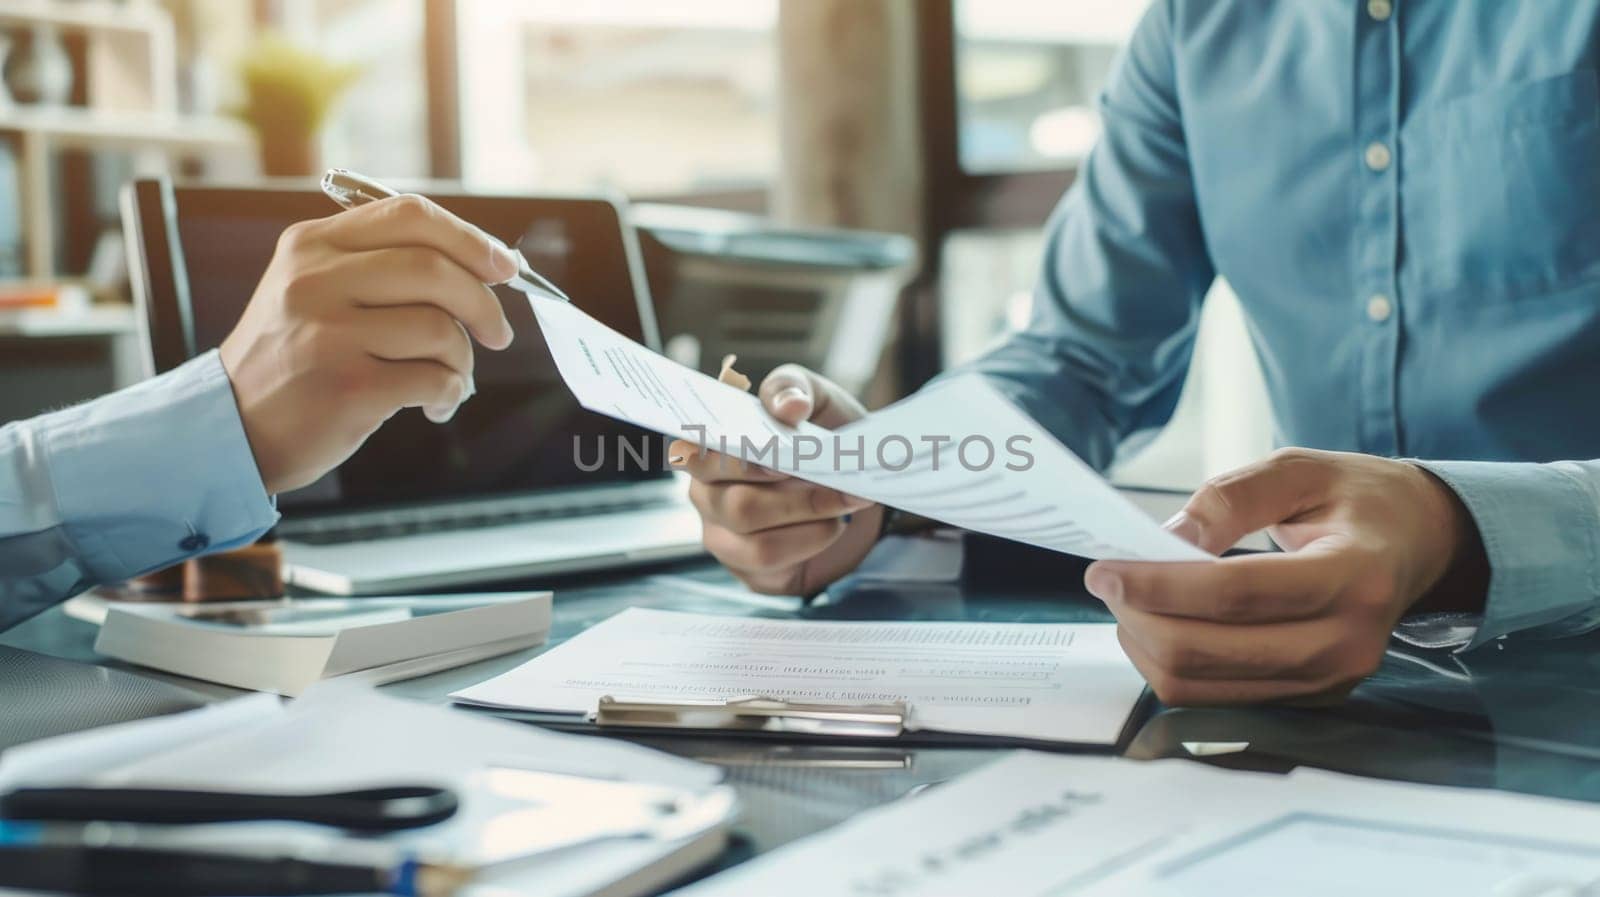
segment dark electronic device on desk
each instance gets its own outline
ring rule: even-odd
[[[401,412],[339,469],[309,487],[278,497],[283,520],[278,529],[290,584],[341,595],[449,587],[535,575],[582,571],[695,556],[700,552],[699,524],[680,480],[665,468],[662,439],[580,408],[560,379],[523,294],[496,288],[519,338],[504,352],[479,351],[476,370],[478,392],[447,425],[430,424],[418,411]],[[284,228],[295,221],[323,217],[338,211],[321,191],[174,186],[163,179],[134,181],[122,195],[134,291],[156,371],[165,371],[220,344],[243,312]],[[655,349],[659,339],[635,235],[620,202],[606,197],[513,197],[428,193],[431,199],[515,247],[604,324]],[[575,440],[587,467],[604,447],[606,462],[594,471],[581,470]],[[645,459],[642,465],[621,450],[621,440]]]
[[[904,235],[851,230],[786,227],[763,217],[719,210],[641,203],[632,207],[632,220],[640,235],[647,274],[668,352],[676,360],[715,376],[720,358],[737,354],[742,369],[756,379],[782,363],[798,363],[813,368],[858,396],[869,388],[890,333],[901,293],[916,271],[916,243]]]

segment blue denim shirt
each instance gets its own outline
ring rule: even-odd
[[[224,368],[214,350],[167,374],[83,405],[0,427],[0,630],[97,583],[121,580],[203,553],[251,543],[275,523],[278,516],[258,473]]]
[[[1142,22],[1099,101],[1105,131],[1049,225],[1048,247],[1030,328],[976,364],[1086,459],[1098,466],[1168,421],[1190,361],[1201,299],[1217,276],[1225,277],[1241,300],[1272,400],[1281,443],[1424,459],[1462,498],[1481,530],[1493,569],[1487,614],[1466,629],[1475,645],[1513,631],[1572,632],[1600,623],[1596,542],[1600,532],[1600,463],[1547,463],[1600,456],[1600,195],[1600,0],[1513,2],[1501,0],[1158,0]]]

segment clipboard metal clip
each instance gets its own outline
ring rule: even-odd
[[[793,703],[765,696],[745,696],[722,700],[653,701],[619,699],[603,695],[590,718],[599,727],[615,726],[739,732],[761,732],[849,737],[891,738],[900,736],[906,728],[910,708],[903,702],[864,704]]]

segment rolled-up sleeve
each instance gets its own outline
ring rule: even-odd
[[[1216,275],[1203,235],[1178,94],[1170,3],[1154,3],[1111,73],[1099,105],[1104,132],[1047,226],[1044,260],[1028,328],[981,358],[952,372],[982,374],[1091,465],[1104,470],[1121,453],[1132,451],[1167,422],[1175,408],[1192,355],[1201,302]]]
[[[248,544],[263,535],[277,520],[277,512],[260,479],[226,374],[215,351],[164,375],[88,403],[0,428],[0,630],[95,584],[121,580],[201,554]]]
[[[1600,625],[1600,462],[1562,462],[1547,464],[1476,462],[1418,462],[1445,482],[1463,502],[1478,528],[1490,567],[1490,580],[1483,617],[1455,621],[1455,637],[1444,641],[1468,650],[1505,636],[1547,638],[1582,633]],[[1400,635],[1427,627],[1424,620],[1404,623]]]

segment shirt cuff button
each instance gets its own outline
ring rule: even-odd
[[[184,538],[178,543],[178,547],[185,552],[194,552],[206,549],[211,543],[210,537],[202,533],[194,533]]]

